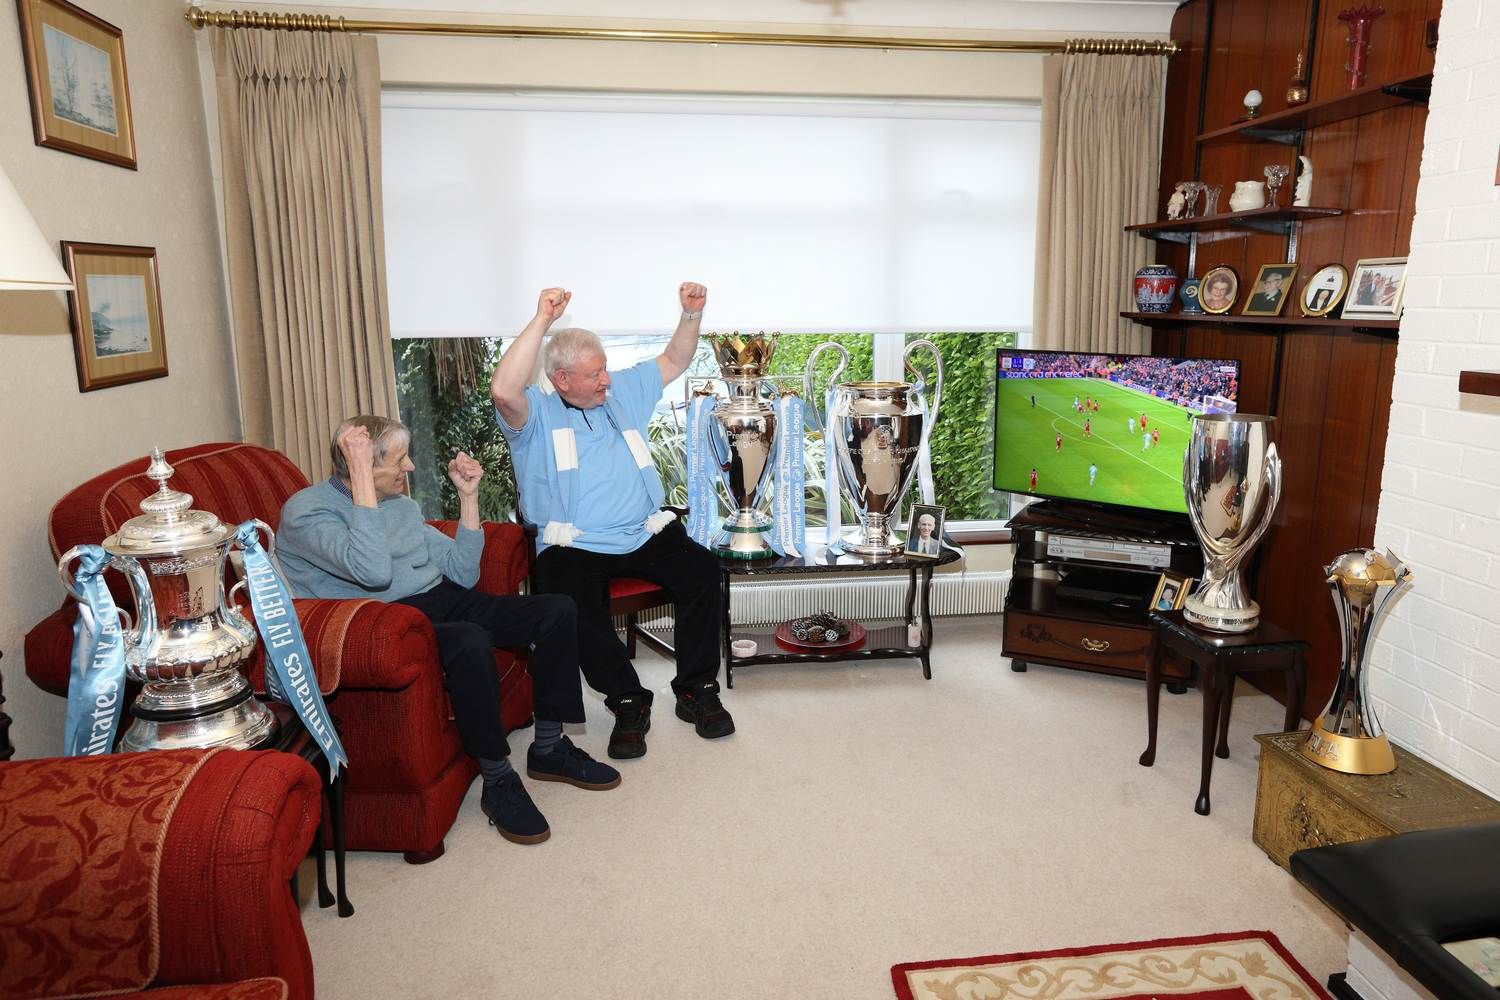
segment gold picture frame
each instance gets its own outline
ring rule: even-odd
[[[1239,278],[1233,268],[1226,266],[1217,266],[1205,273],[1200,283],[1198,297],[1200,305],[1205,313],[1214,314],[1226,314],[1231,310],[1238,296]]]
[[[122,30],[65,0],[17,0],[24,59],[36,144],[107,162],[135,170],[137,162]]]
[[[1330,263],[1318,268],[1304,285],[1300,298],[1301,315],[1308,317],[1322,317],[1331,315],[1343,300],[1349,288],[1349,273],[1340,263]]]
[[[1252,288],[1241,310],[1241,315],[1274,317],[1280,315],[1288,298],[1298,266],[1294,263],[1261,264]]]
[[[62,241],[63,263],[75,287],[68,295],[80,393],[168,375],[156,248]]]
[[[1169,570],[1160,574],[1158,582],[1150,601],[1149,610],[1154,611],[1180,610],[1184,605],[1197,579]]]

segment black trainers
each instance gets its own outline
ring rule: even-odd
[[[698,736],[707,739],[718,739],[734,733],[735,729],[733,719],[720,702],[718,684],[709,680],[688,691],[676,690],[676,711],[677,718],[694,724]]]
[[[613,709],[616,719],[607,750],[608,756],[613,759],[632,759],[644,756],[647,748],[644,737],[650,728],[650,717],[651,699],[647,693],[620,697]]]
[[[605,790],[614,788],[620,784],[621,776],[614,768],[596,761],[564,736],[549,753],[538,753],[534,746],[528,751],[527,772],[529,777],[539,780],[564,782],[579,788],[594,790]]]
[[[518,844],[536,844],[547,840],[551,834],[548,824],[529,796],[518,774],[512,774],[483,788],[480,802],[482,811],[505,839]]]

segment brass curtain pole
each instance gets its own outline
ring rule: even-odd
[[[1176,54],[1180,49],[1174,41],[1112,38],[1070,39],[1064,42],[928,38],[676,30],[520,26],[497,24],[353,19],[335,15],[241,11],[216,12],[190,6],[184,15],[195,30],[207,27],[368,33],[373,34],[429,34],[490,37],[708,43],[979,52],[1136,54]]]

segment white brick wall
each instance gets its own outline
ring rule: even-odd
[[[1371,687],[1377,713],[1393,739],[1490,794],[1500,798],[1500,398],[1460,395],[1456,386],[1460,369],[1500,369],[1500,189],[1495,183],[1500,144],[1500,4],[1492,0],[1445,0],[1413,231],[1376,537],[1377,547],[1391,547],[1413,567],[1416,587],[1396,607],[1379,635],[1372,659]]]

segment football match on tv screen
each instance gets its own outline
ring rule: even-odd
[[[1196,413],[1234,413],[1238,386],[1238,365],[1235,361],[1033,351],[1001,348],[997,353],[994,488],[1013,493],[1173,512],[1185,512],[1182,471]]]

